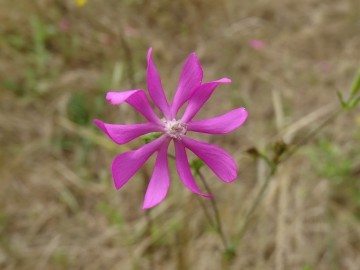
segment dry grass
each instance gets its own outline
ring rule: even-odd
[[[227,76],[233,79],[233,85],[219,88],[200,116],[218,115],[234,107],[245,106],[250,112],[249,120],[243,128],[229,135],[202,138],[222,146],[234,155],[240,166],[239,180],[231,185],[221,184],[207,168],[203,171],[217,196],[226,234],[229,238],[237,232],[268,171],[261,160],[254,160],[244,152],[252,146],[269,151],[274,140],[282,138],[291,143],[301,140],[306,134],[321,123],[331,109],[337,107],[336,90],[346,93],[360,61],[360,2],[356,0],[207,1],[203,0],[155,1],[134,0],[118,1],[89,0],[83,8],[77,8],[71,0],[0,1],[0,145],[0,269],[225,269],[221,254],[221,242],[207,222],[195,197],[180,184],[173,169],[170,192],[165,202],[150,212],[140,211],[146,182],[151,172],[151,162],[120,192],[115,191],[108,168],[115,154],[140,145],[139,140],[124,147],[115,146],[91,124],[91,118],[100,118],[109,122],[128,123],[140,121],[130,107],[115,108],[108,106],[103,98],[108,89],[126,89],[144,87],[146,49],[152,45],[156,62],[169,96],[173,93],[183,61],[189,52],[196,51],[204,67],[206,80]],[[360,129],[356,122],[358,111],[342,115],[320,133],[318,137],[281,166],[271,182],[236,251],[237,256],[228,267],[232,269],[268,269],[357,270],[360,264],[359,188],[359,147]],[[248,43],[252,38],[265,41],[265,48],[259,51],[250,48]]]

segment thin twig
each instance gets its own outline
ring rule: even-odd
[[[344,109],[340,108],[337,110],[326,119],[323,122],[323,123],[318,126],[307,135],[304,139],[299,142],[280,159],[279,163],[285,162],[287,160],[294,154],[298,151],[300,147],[307,143],[309,141],[316,136],[319,131],[330,123],[340,115],[343,111],[343,110]]]
[[[298,143],[285,155],[283,155],[281,159],[275,164],[269,164],[269,159],[264,156],[259,156],[264,159],[265,159],[270,167],[270,171],[253,202],[251,206],[237,235],[235,235],[233,242],[235,248],[240,242],[245,233],[250,222],[250,220],[253,214],[262,200],[264,194],[274,174],[276,173],[278,165],[286,161],[296,153],[299,149],[299,148],[305,144],[317,135],[319,131],[330,123],[339,116],[341,112],[343,112],[342,108],[340,108],[337,110],[325,120],[322,124],[317,127],[312,131],[302,140]]]

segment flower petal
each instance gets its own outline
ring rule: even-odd
[[[160,119],[155,113],[148,100],[144,91],[145,90],[128,90],[130,91],[108,92],[106,96],[107,101],[111,103],[113,105],[118,105],[124,102],[126,102],[136,109],[139,112],[149,121],[162,125],[163,125],[163,123]]]
[[[152,49],[151,47],[148,51],[147,60],[148,60],[147,75],[147,85],[150,97],[151,97],[153,101],[167,119],[170,119],[170,108],[163,89],[160,77],[152,60],[151,53],[152,53]]]
[[[131,177],[140,169],[145,162],[163,143],[167,136],[163,136],[143,146],[138,149],[126,152],[117,156],[113,161],[112,166],[112,171],[115,187],[119,189],[128,182]]]
[[[116,144],[124,144],[142,135],[152,132],[161,132],[163,128],[151,122],[147,123],[122,125],[105,123],[99,120],[95,119],[94,124],[96,125],[113,140]]]
[[[227,78],[223,78],[219,80],[206,83],[203,84],[197,88],[189,100],[189,104],[187,105],[186,109],[182,118],[181,117],[182,122],[187,122],[191,120],[201,108],[203,105],[209,98],[213,92],[220,83],[231,83],[231,80]]]
[[[163,201],[167,194],[169,188],[170,182],[170,177],[168,165],[168,160],[167,155],[168,147],[170,140],[168,139],[161,147],[158,152],[153,173],[150,180],[145,196],[143,205],[143,209],[147,209],[153,207]]]
[[[206,165],[222,180],[226,182],[231,182],[237,178],[238,170],[237,165],[232,157],[226,152],[222,149],[214,145],[203,142],[198,141],[191,139],[188,137],[184,136],[182,140],[185,146],[189,149],[202,160],[203,160]]]
[[[230,132],[240,127],[246,120],[248,115],[247,111],[243,108],[238,108],[220,116],[212,118],[201,120],[197,120],[187,123],[187,130],[192,131],[204,133],[215,134],[225,134]]]
[[[203,71],[195,53],[192,53],[188,58],[185,63],[183,67],[179,82],[174,98],[171,108],[174,119],[179,109],[191,96],[196,88],[200,86],[202,81],[203,75]]]
[[[187,188],[193,192],[205,197],[210,197],[214,196],[210,194],[205,194],[201,192],[194,179],[189,166],[188,159],[185,149],[184,144],[180,141],[176,141],[174,140],[175,149],[176,161],[176,166],[180,179]]]

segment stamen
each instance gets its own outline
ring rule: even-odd
[[[167,135],[168,136],[175,139],[180,140],[182,139],[182,135],[183,136],[186,134],[187,130],[186,124],[184,123],[182,123],[175,119],[173,119],[173,120],[165,122],[165,128],[164,128]]]

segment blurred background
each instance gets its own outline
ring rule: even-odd
[[[152,171],[153,158],[120,192],[114,188],[109,168],[113,158],[118,154],[144,144],[140,139],[123,146],[115,145],[91,123],[93,118],[120,124],[143,122],[141,118],[128,104],[117,107],[108,105],[104,98],[106,91],[145,88],[146,54],[148,48],[153,46],[153,56],[169,98],[174,93],[184,60],[192,52],[196,52],[204,69],[206,81],[228,76],[234,83],[219,87],[198,118],[215,116],[237,107],[246,107],[249,112],[248,122],[237,131],[224,136],[199,136],[203,140],[219,145],[228,151],[238,162],[240,171],[239,179],[231,184],[222,183],[207,167],[202,170],[218,201],[225,233],[229,239],[237,234],[267,174],[266,163],[247,154],[247,150],[253,147],[270,154],[276,140],[291,144],[302,140],[340,106],[335,91],[347,94],[360,61],[360,0],[302,0],[208,1],[204,0],[152,1],[138,0],[106,1],[36,0],[32,1],[0,0],[0,269],[224,269],[221,241],[201,210],[199,199],[209,207],[209,201],[191,193],[178,180],[174,163],[170,161],[172,181],[167,199],[153,210],[144,212],[141,208],[145,188]],[[340,115],[280,167],[272,179],[239,244],[229,269],[249,269],[358,270],[360,265],[360,144],[360,119],[359,108]]]

